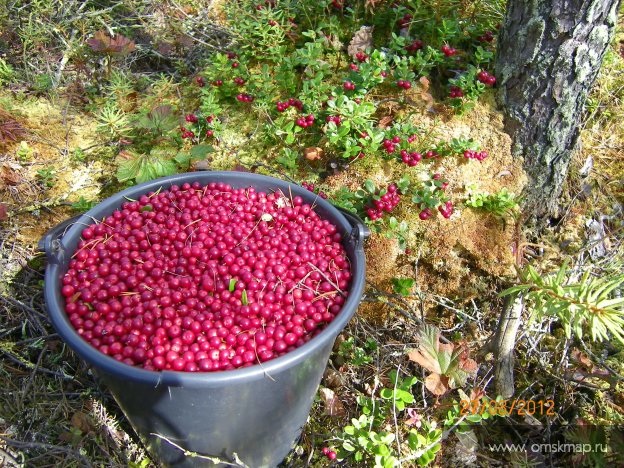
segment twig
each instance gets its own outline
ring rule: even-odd
[[[213,457],[199,454],[195,452],[189,451],[162,435],[155,433],[150,433],[150,435],[155,436],[167,442],[176,448],[182,451],[185,456],[193,458],[198,458],[211,461],[215,464],[224,464],[228,466],[232,466],[246,468],[250,468],[245,464],[243,463],[234,451],[232,455],[235,462],[230,462],[217,457]]]
[[[7,444],[18,449],[24,450],[33,449],[41,449],[54,452],[60,452],[68,454],[82,462],[82,466],[87,467],[91,467],[93,466],[87,458],[77,451],[67,447],[38,442],[26,442],[8,438],[0,434],[0,440],[3,440]]]
[[[41,367],[36,367],[30,362],[26,362],[22,361],[6,350],[0,349],[0,353],[1,353],[5,356],[11,361],[21,366],[31,369],[33,369],[38,372],[55,376],[65,380],[73,380],[76,379],[72,376],[53,371],[49,369]]]
[[[329,278],[319,269],[313,263],[309,262],[308,263],[308,264],[313,270],[317,272],[333,287],[334,287],[337,292],[344,297],[346,297],[346,294]]]

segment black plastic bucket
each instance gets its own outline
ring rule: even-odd
[[[216,466],[207,457],[214,457],[227,462],[224,466],[237,466],[237,460],[250,467],[270,467],[279,464],[291,449],[306,421],[335,339],[357,309],[365,284],[365,260],[363,242],[370,232],[358,218],[342,211],[300,186],[270,177],[240,172],[193,172],[154,180],[125,190],[107,199],[77,219],[69,220],[53,229],[40,241],[40,248],[46,252],[48,263],[45,274],[45,300],[52,323],[66,343],[82,358],[93,367],[94,372],[108,387],[133,427],[159,461],[170,466]],[[285,355],[262,364],[236,370],[205,373],[191,373],[170,371],[156,372],[126,365],[98,351],[81,338],[72,326],[64,310],[64,299],[61,294],[61,282],[85,226],[110,214],[129,199],[138,199],[142,194],[186,183],[224,182],[235,188],[253,187],[259,191],[277,191],[302,197],[306,203],[314,203],[318,214],[333,223],[344,235],[343,243],[350,261],[352,278],[348,296],[340,313],[321,333],[304,345]]]

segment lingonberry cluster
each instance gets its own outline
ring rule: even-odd
[[[406,150],[401,150],[400,154],[402,162],[411,167],[413,167],[417,165],[422,159],[422,155],[420,153],[416,152],[409,152]]]
[[[398,87],[400,87],[406,90],[410,89],[411,87],[412,86],[410,81],[408,80],[398,80],[396,83]]]
[[[308,114],[310,115],[298,117],[295,122],[297,126],[304,128],[310,127],[314,124],[315,118],[313,114]]]
[[[234,76],[233,81],[236,85],[241,86],[245,84],[245,80],[243,78],[239,77],[235,77]]]
[[[337,453],[329,448],[327,447],[323,447],[322,452],[327,458],[331,460],[335,460],[337,457]]]
[[[185,139],[189,138],[193,138],[195,137],[195,133],[191,130],[187,129],[187,128],[183,126],[181,127],[180,128],[181,134],[181,138]]]
[[[389,213],[397,206],[400,201],[400,198],[397,186],[395,184],[391,184],[386,188],[386,193],[373,200],[372,202],[374,206],[369,206],[366,210],[368,217],[373,221],[380,220],[383,216],[384,212]],[[376,193],[379,194],[381,190]]]
[[[460,98],[464,96],[462,89],[457,86],[451,86],[449,96],[452,98]]]
[[[482,161],[488,157],[488,153],[485,151],[480,151],[478,152],[474,150],[468,149],[469,150],[465,150],[463,154],[466,159],[475,159],[479,161]]]
[[[401,29],[408,28],[412,19],[413,19],[413,15],[406,13],[403,17],[397,20],[397,26]]]
[[[447,201],[442,205],[438,206],[438,210],[442,215],[446,219],[450,218],[453,213],[453,205],[451,201]]]
[[[141,366],[149,370],[202,371],[230,370],[269,360],[293,350],[307,342],[339,313],[348,293],[351,275],[341,236],[334,225],[323,219],[300,197],[288,197],[279,192],[269,194],[249,188],[234,189],[224,183],[193,183],[143,195],[137,201],[127,202],[101,222],[85,228],[62,282],[65,309],[72,325],[85,340],[101,352],[129,365]]]
[[[486,31],[484,34],[477,37],[477,40],[481,42],[492,42],[494,38],[494,34],[490,31]]]
[[[458,53],[457,49],[451,47],[445,44],[440,49],[446,57],[451,57],[457,54]]]
[[[349,66],[350,69],[355,72],[359,72],[359,66],[355,63],[350,63]]]
[[[236,96],[237,101],[246,102],[250,103],[254,101],[254,97],[252,95],[245,93],[241,93]]]
[[[313,183],[303,182],[301,182],[301,186],[307,190],[311,192],[316,193],[315,186]],[[320,191],[317,193],[319,197],[323,199],[328,199],[327,195],[322,191]]]
[[[338,115],[330,115],[326,117],[326,122],[333,122],[337,125],[335,126],[340,126],[342,122],[341,121],[341,117]]]
[[[354,83],[350,81],[345,81],[343,84],[343,88],[348,91],[357,89]]]
[[[442,179],[442,175],[439,173],[435,173],[432,178],[435,181],[441,181],[440,183],[439,190],[440,190],[444,191],[448,186],[448,181],[447,181],[444,179]]]
[[[430,208],[424,208],[419,214],[419,219],[423,220],[423,221],[428,219],[432,217],[434,213]]]
[[[485,70],[481,70],[477,75],[477,79],[481,82],[489,86],[493,86],[496,82],[496,78]]]
[[[405,45],[405,50],[408,52],[413,53],[419,50],[423,49],[424,45],[423,41],[419,40],[415,40],[406,46]]]
[[[283,112],[289,108],[290,106],[294,107],[300,111],[302,111],[303,107],[303,103],[298,99],[292,98],[290,98],[286,101],[279,101],[276,103],[276,107],[278,112]]]
[[[195,79],[196,82],[198,86],[203,88],[204,87],[206,83],[204,77],[200,76],[197,76]]]
[[[356,60],[362,63],[368,60],[369,56],[366,54],[361,52],[357,52],[355,55]]]
[[[223,84],[223,80],[219,79],[212,81],[213,86],[218,87],[222,86]]]

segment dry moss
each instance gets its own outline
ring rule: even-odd
[[[425,222],[418,218],[418,209],[405,198],[393,215],[408,222],[407,244],[411,251],[398,266],[399,252],[397,242],[384,238],[382,234],[373,234],[367,245],[368,276],[371,282],[388,290],[392,277],[415,277],[418,286],[421,290],[456,299],[469,300],[478,295],[490,276],[497,277],[513,274],[514,221],[510,219],[505,222],[489,214],[465,207],[462,202],[467,196],[467,187],[472,186],[479,192],[495,193],[504,188],[519,195],[527,181],[520,162],[511,157],[511,139],[504,131],[502,114],[495,109],[493,102],[485,100],[466,116],[453,116],[430,113],[426,111],[414,113],[411,117],[413,123],[422,126],[443,142],[455,138],[474,138],[490,156],[481,163],[455,158],[448,158],[429,166],[422,164],[412,169],[393,161],[374,164],[352,164],[346,171],[328,178],[326,184],[333,192],[344,186],[354,191],[367,179],[371,179],[380,187],[408,173],[413,180],[426,179],[432,173],[439,172],[450,181],[447,192],[457,208],[449,221],[438,215]],[[365,305],[366,315],[374,315],[374,309]]]

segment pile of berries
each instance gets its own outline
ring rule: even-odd
[[[254,101],[254,97],[249,94],[245,93],[241,93],[236,96],[237,101],[246,102],[250,103]]]
[[[417,51],[421,49],[423,49],[424,45],[423,41],[419,40],[414,40],[414,41],[406,46],[405,45],[405,50],[412,53]]]
[[[415,166],[422,160],[422,156],[420,153],[416,152],[409,152],[406,150],[402,150],[400,153],[401,157],[401,161],[410,167],[414,167]]]
[[[441,48],[441,50],[446,57],[451,57],[457,54],[458,53],[457,49],[451,47],[445,44]]]
[[[400,201],[400,198],[397,186],[394,184],[390,184],[387,188],[386,193],[373,201],[373,207],[369,207],[365,210],[368,216],[372,221],[380,220],[383,216],[384,212],[389,213],[397,206]]]
[[[303,103],[298,99],[292,98],[290,98],[286,101],[279,101],[276,103],[276,107],[278,112],[283,112],[289,108],[290,106],[294,107],[300,111],[302,111],[303,107]]]
[[[464,96],[462,89],[457,86],[451,86],[450,88],[450,92],[449,96],[452,98],[460,98]]]
[[[340,126],[341,124],[341,117],[338,115],[330,115],[326,117],[326,122],[333,122],[337,125],[335,126]]]
[[[311,127],[314,123],[315,119],[314,115],[310,114],[308,114],[310,115],[298,117],[295,122],[297,126],[304,128]]]
[[[489,86],[493,86],[496,82],[496,78],[485,70],[481,70],[477,75],[477,79],[481,82]]]
[[[301,186],[307,190],[311,192],[315,193],[315,185],[312,183],[305,182],[301,182]],[[323,199],[327,199],[327,195],[322,191],[318,191],[318,196]]]
[[[85,228],[62,282],[65,310],[74,328],[91,346],[121,362],[151,370],[202,372],[234,369],[273,359],[301,346],[322,330],[340,311],[347,295],[351,277],[348,260],[336,227],[322,218],[299,196],[290,198],[280,192],[266,193],[250,188],[235,189],[223,183],[210,183],[204,186],[196,182],[141,196],[138,201],[126,202],[103,221]]]
[[[479,161],[482,161],[488,157],[488,153],[485,151],[480,151],[478,152],[474,150],[468,149],[469,150],[465,150],[463,154],[466,159],[475,159]]]
[[[453,213],[453,205],[451,201],[446,201],[444,205],[442,205],[438,206],[438,210],[442,215],[445,219],[449,219]]]
[[[411,87],[412,86],[410,81],[408,80],[398,80],[396,83],[398,87],[400,87],[406,90],[410,89]]]
[[[351,91],[356,89],[356,87],[354,83],[350,81],[345,81],[343,84],[343,88],[348,91]]]

